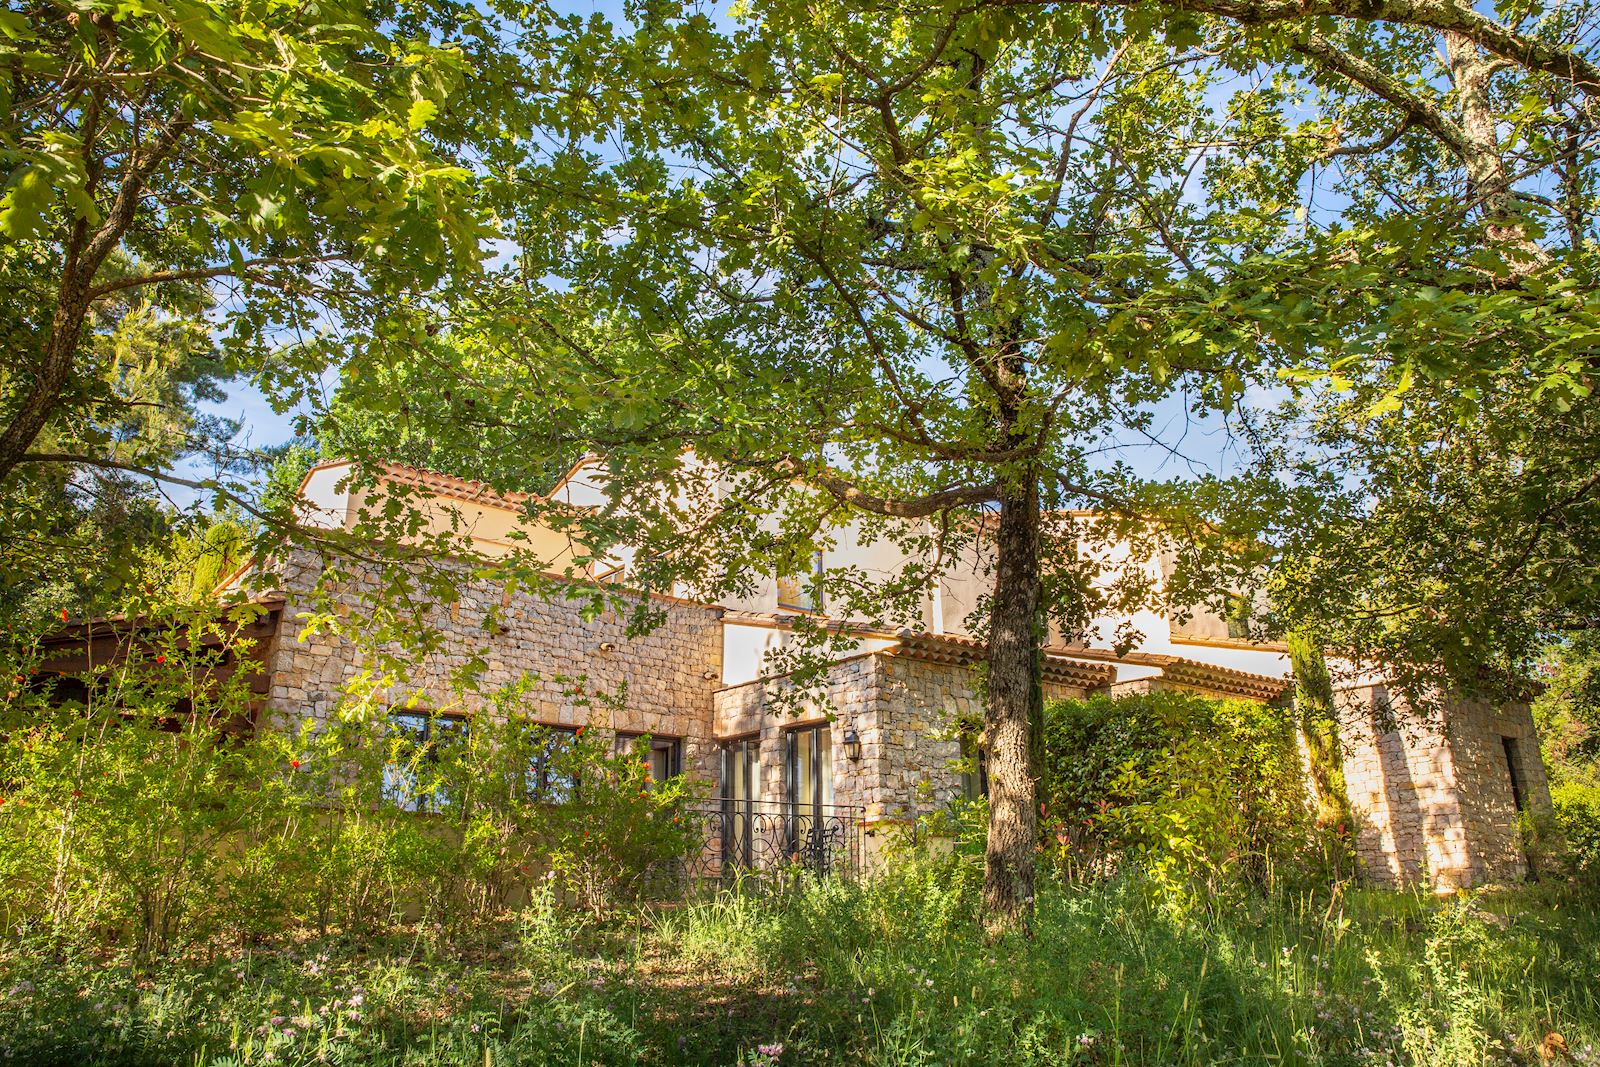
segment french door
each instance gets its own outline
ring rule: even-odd
[[[724,865],[733,864],[747,867],[753,865],[758,816],[757,811],[761,796],[760,742],[758,737],[729,742],[723,749],[723,839],[722,844]]]
[[[829,831],[833,822],[833,779],[831,730],[828,723],[791,730],[787,735],[787,793],[789,852],[792,857],[820,871],[826,869],[829,852]]]

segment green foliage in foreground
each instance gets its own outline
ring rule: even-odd
[[[1591,632],[1575,636],[1553,649],[1554,663],[1545,688],[1533,704],[1533,715],[1537,724],[1552,797],[1554,827],[1560,845],[1566,849],[1568,868],[1577,879],[1592,888],[1600,888],[1600,638]]]
[[[1240,700],[1212,700],[1189,693],[1162,692],[1051,703],[1046,713],[1040,787],[1045,852],[1067,878],[1096,877],[1132,861],[1169,904],[1181,906],[1246,890],[1281,891],[1327,885],[1338,866],[1348,868],[1346,826],[1315,827],[1292,716],[1282,709]]]
[[[0,931],[130,948],[144,960],[193,950],[220,938],[270,938],[299,927],[370,935],[418,914],[460,930],[493,920],[539,885],[555,887],[596,915],[647,896],[678,893],[683,859],[701,847],[700,829],[685,810],[699,786],[684,775],[653,783],[637,739],[619,742],[609,730],[562,733],[532,719],[528,709],[529,680],[470,694],[473,702],[395,718],[379,676],[354,684],[327,717],[252,730],[246,673],[220,674],[225,655],[248,656],[254,641],[241,629],[257,612],[240,606],[227,619],[198,608],[140,628],[123,658],[64,681],[38,673],[36,649],[0,654],[0,747]]]
[[[906,866],[867,885],[797,884],[599,924],[580,921],[539,894],[517,922],[486,926],[469,943],[428,924],[367,941],[285,939],[168,962],[142,973],[126,958],[37,952],[35,944],[12,942],[0,958],[0,987],[11,990],[0,1024],[0,1056],[20,1064],[626,1064],[1187,1064],[1248,1063],[1464,1065],[1535,1062],[1550,1033],[1560,1033],[1577,1063],[1600,1063],[1600,920],[1558,897],[1523,891],[1438,900],[1379,892],[1269,899],[1176,920],[1136,885],[1115,883],[1080,890],[1051,885],[1041,894],[1035,938],[984,943],[975,923],[975,886],[944,862]]]

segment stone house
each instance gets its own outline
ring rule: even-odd
[[[531,713],[558,732],[590,725],[628,738],[648,734],[653,773],[696,775],[714,796],[716,861],[759,862],[767,854],[828,864],[869,861],[880,831],[982,788],[972,751],[964,752],[961,725],[982,719],[975,669],[986,649],[962,624],[979,598],[981,566],[956,566],[925,593],[919,626],[891,630],[826,618],[826,606],[807,588],[769,578],[740,600],[709,604],[686,596],[648,596],[660,625],[632,637],[623,613],[584,610],[596,582],[626,600],[626,558],[595,565],[567,588],[577,597],[530,594],[478,576],[467,562],[431,561],[450,576],[451,599],[426,607],[425,623],[445,639],[385,695],[397,718],[417,719],[421,709],[471,717],[449,684],[450,673],[476,656],[486,666],[479,681],[484,690],[531,676]],[[1426,884],[1438,889],[1518,877],[1524,868],[1514,829],[1519,808],[1549,802],[1529,709],[1456,703],[1443,723],[1411,720],[1378,680],[1367,679],[1342,690],[1347,779],[1360,820],[1358,848],[1368,878],[1390,884]],[[1264,702],[1286,700],[1288,664],[1282,646],[1250,642],[1217,613],[1201,609],[1184,618],[1147,610],[1130,619],[1097,619],[1087,643],[1051,643],[1042,652],[1047,697],[1171,689]],[[261,717],[291,723],[329,714],[366,661],[355,643],[307,626],[314,610],[359,619],[383,577],[376,567],[343,558],[335,581],[311,552],[295,551],[276,562],[261,643]],[[310,472],[300,490],[308,523],[348,531],[394,487],[402,487],[424,516],[418,530],[465,536],[477,553],[495,557],[521,541],[555,567],[582,554],[562,533],[523,522],[522,501],[436,472],[388,464],[368,490],[355,489],[349,464],[327,464]],[[775,657],[792,643],[799,618],[834,624],[843,642],[820,687],[797,696]],[[905,562],[893,549],[846,528],[818,556],[818,568],[847,564],[887,575]],[[603,471],[581,462],[549,495],[574,509],[601,504]],[[1104,638],[1128,623],[1145,636],[1137,650],[1119,653]],[[1134,561],[1159,585],[1165,563],[1154,554]],[[573,678],[587,691],[619,695],[615,701],[588,701],[575,694]]]

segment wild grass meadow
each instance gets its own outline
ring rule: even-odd
[[[540,896],[518,916],[451,938],[436,924],[412,924],[366,940],[302,934],[204,946],[143,966],[125,953],[23,940],[8,945],[0,969],[8,1009],[0,1017],[0,1063],[32,1065],[313,1064],[427,1065],[760,1064],[1239,1064],[1432,1065],[1600,1063],[1600,921],[1593,910],[1546,888],[1488,891],[1442,899],[1370,889],[1317,893],[1176,915],[1133,880],[1080,888],[1052,885],[1039,896],[1034,936],[986,943],[978,932],[974,886],[950,862],[914,861],[862,884],[814,881],[755,884],[682,906],[647,909],[594,921]]]

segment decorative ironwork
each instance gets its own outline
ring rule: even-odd
[[[688,874],[695,880],[727,880],[742,872],[803,868],[821,875],[853,877],[860,872],[863,809],[855,806],[796,804],[723,798],[689,809],[689,815],[701,822],[703,844],[699,855],[690,857]]]

